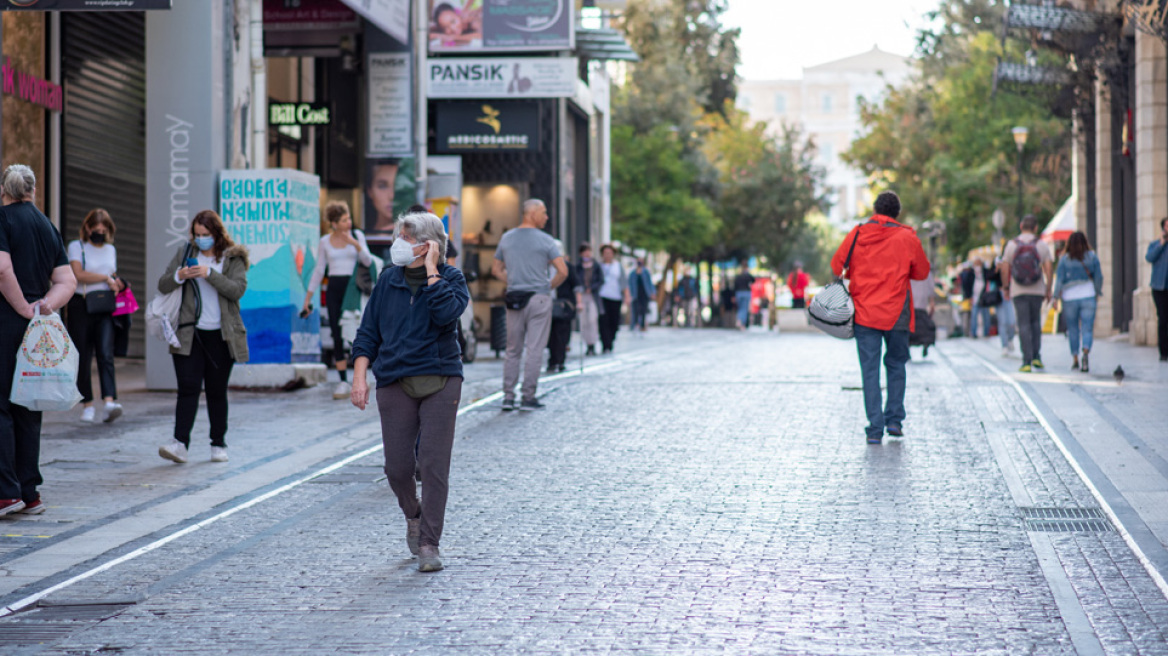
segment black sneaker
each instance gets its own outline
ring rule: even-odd
[[[516,405],[514,399],[504,399],[502,403],[502,410],[507,413],[516,409]]]
[[[534,411],[543,409],[547,407],[536,399],[532,399],[528,400],[523,400],[518,408],[522,411]]]

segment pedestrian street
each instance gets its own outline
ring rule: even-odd
[[[1168,598],[1015,388],[979,353],[953,340],[909,364],[905,437],[867,446],[855,344],[818,334],[704,331],[651,330],[636,350],[625,332],[615,353],[540,383],[544,411],[501,413],[495,382],[468,386],[458,422],[442,551],[445,571],[420,574],[405,547],[405,522],[381,476],[378,430],[373,414],[327,400],[329,390],[307,389],[272,398],[281,411],[263,413],[263,395],[234,397],[240,430],[226,482],[259,471],[272,454],[243,447],[244,436],[301,432],[304,441],[352,425],[346,446],[263,487],[223,495],[222,503],[3,594],[8,606],[61,583],[69,583],[0,621],[0,653],[253,654],[265,653],[466,654],[1168,654]],[[163,465],[149,447],[170,420],[164,413],[117,445],[123,474],[150,467],[152,480],[198,486],[199,468]],[[155,504],[144,502],[106,518],[78,519],[75,537],[98,531],[112,519],[155,520]],[[14,558],[36,559],[35,547],[3,555],[5,573],[15,577]],[[1048,518],[1056,509],[1094,519],[1060,525]],[[46,481],[47,521],[70,511],[52,507],[53,480]],[[10,530],[39,520],[5,523]]]

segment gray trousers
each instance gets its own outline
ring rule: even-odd
[[[523,362],[523,381],[521,391],[523,400],[535,400],[542,361],[542,355],[548,341],[551,323],[552,299],[551,295],[537,294],[531,297],[526,307],[522,310],[506,309],[507,348],[505,358],[503,380],[503,392],[505,400],[514,400],[515,387],[518,382],[521,362]],[[526,361],[522,361],[526,352]]]
[[[439,546],[448,494],[448,479],[456,418],[461,397],[462,377],[450,377],[443,390],[422,399],[415,399],[406,394],[398,383],[376,389],[381,422],[387,480],[406,518],[421,518],[420,544]],[[415,480],[415,469],[419,470],[422,483],[422,497],[419,502]]]
[[[1023,364],[1029,364],[1034,360],[1041,360],[1042,314],[1042,308],[1044,297],[1039,295],[1020,295],[1012,297],[1016,313],[1018,334],[1021,348]]]

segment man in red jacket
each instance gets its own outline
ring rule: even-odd
[[[875,216],[852,230],[837,250],[830,264],[836,276],[844,276],[844,265],[854,240],[855,246],[848,269],[849,289],[855,305],[855,336],[861,368],[865,407],[869,424],[866,429],[868,444],[880,444],[886,429],[889,435],[900,437],[905,416],[906,363],[909,358],[909,334],[914,328],[915,319],[909,280],[923,280],[930,272],[930,263],[913,229],[895,221],[900,211],[900,200],[894,192],[883,192],[874,202]],[[880,378],[881,347],[887,348],[884,357],[888,391],[887,403],[883,405]]]

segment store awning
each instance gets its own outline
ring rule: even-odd
[[[1069,238],[1070,234],[1078,229],[1077,219],[1075,211],[1078,200],[1072,195],[1055,214],[1041,234],[1041,238],[1048,242],[1065,241]]]
[[[591,29],[579,28],[576,32],[576,53],[580,58],[600,61],[609,60],[639,61],[639,58],[625,39],[622,33],[610,28]]]

